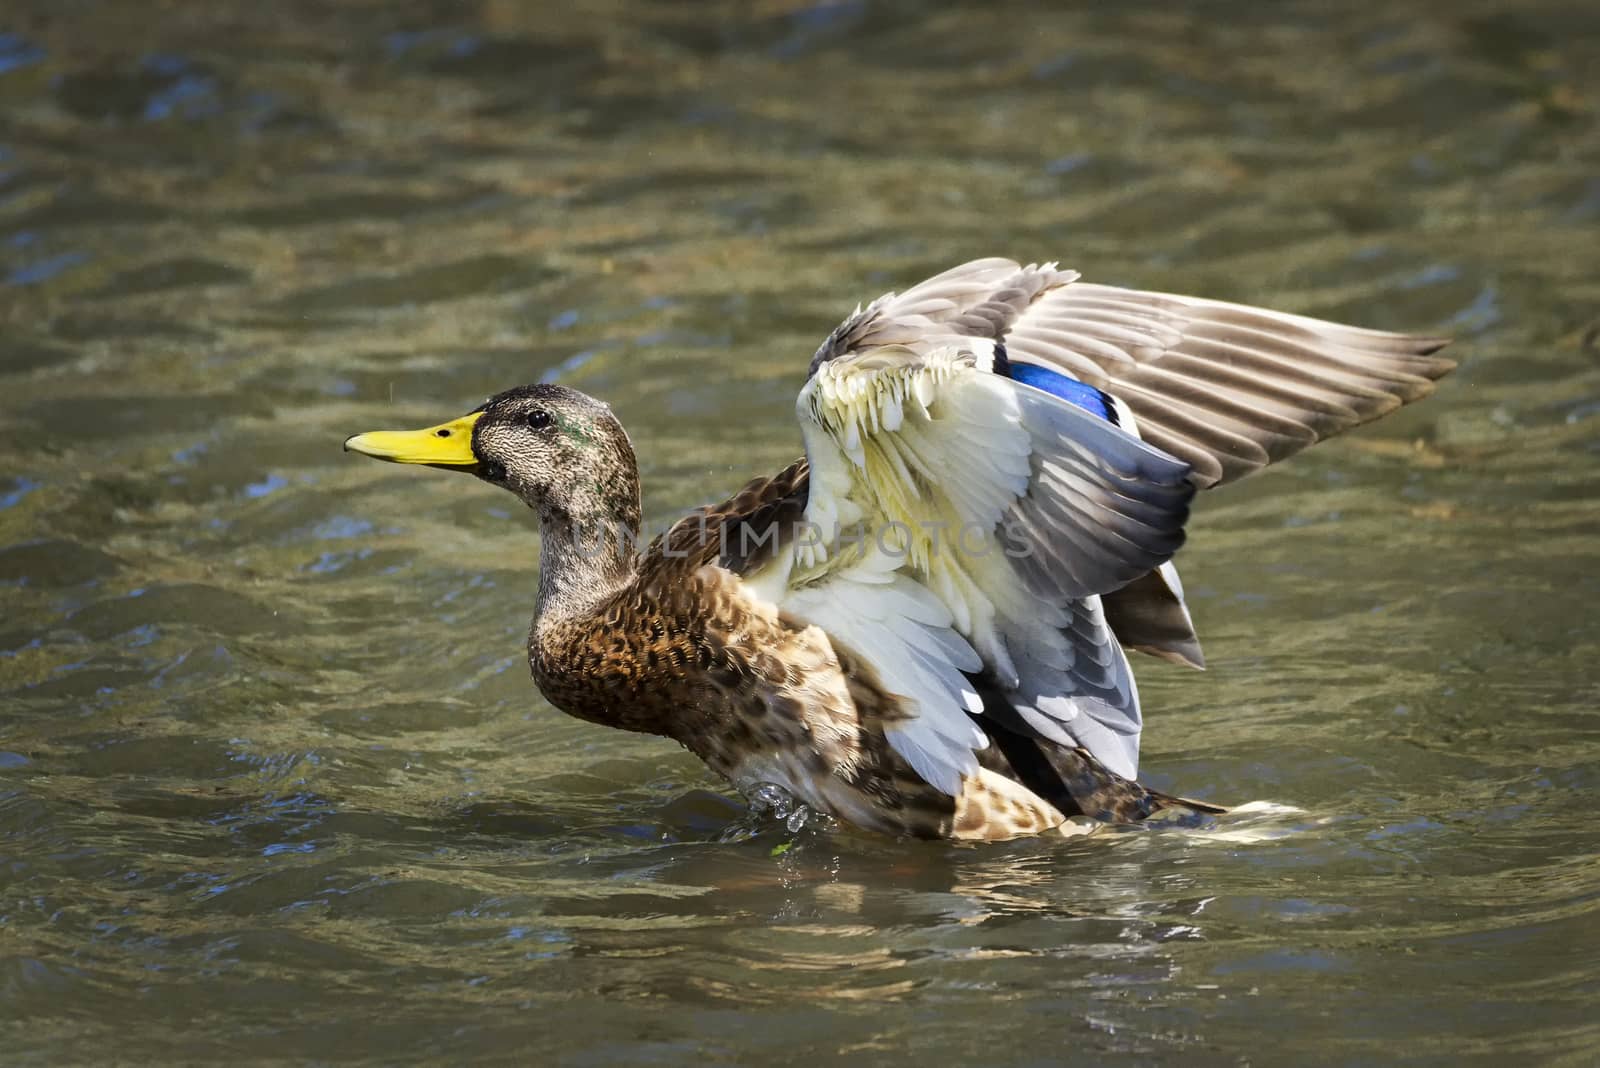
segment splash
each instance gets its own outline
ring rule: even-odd
[[[826,829],[835,822],[828,816],[809,807],[783,787],[771,782],[758,782],[744,791],[754,816],[769,815],[779,821],[793,834],[809,828]]]

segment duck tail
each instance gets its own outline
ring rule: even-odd
[[[1051,755],[1051,762],[1060,774],[1066,789],[1082,814],[1094,819],[1110,823],[1138,823],[1164,812],[1179,810],[1198,815],[1225,814],[1227,807],[1153,790],[1134,780],[1118,775],[1107,768],[1086,750],[1058,748]]]
[[[1148,789],[1147,793],[1161,805],[1160,810],[1181,809],[1197,814],[1210,815],[1222,815],[1231,811],[1228,806],[1168,794]]]
[[[1069,816],[1080,815],[1106,823],[1140,823],[1162,812],[1176,810],[1198,815],[1219,815],[1228,812],[1228,807],[1156,791],[1110,770],[1085,748],[1060,745],[1013,730],[993,715],[993,710],[1005,707],[995,702],[981,723],[1015,779]]]

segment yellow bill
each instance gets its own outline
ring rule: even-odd
[[[345,441],[343,448],[390,462],[449,467],[474,466],[480,462],[472,451],[472,435],[474,426],[483,413],[475,412],[460,418],[428,428],[409,431],[374,431],[352,436]]]

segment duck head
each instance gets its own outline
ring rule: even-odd
[[[366,432],[349,437],[343,448],[389,462],[423,465],[466,472],[511,492],[539,514],[543,526],[571,527],[591,523],[616,523],[636,532],[640,515],[637,463],[629,438],[609,406],[581,392],[556,385],[538,384],[506,390],[460,418],[418,430]]]

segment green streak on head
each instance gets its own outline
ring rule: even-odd
[[[564,413],[556,413],[556,425],[567,438],[580,446],[592,446],[596,443],[596,439],[588,427],[582,423],[574,420]]]

